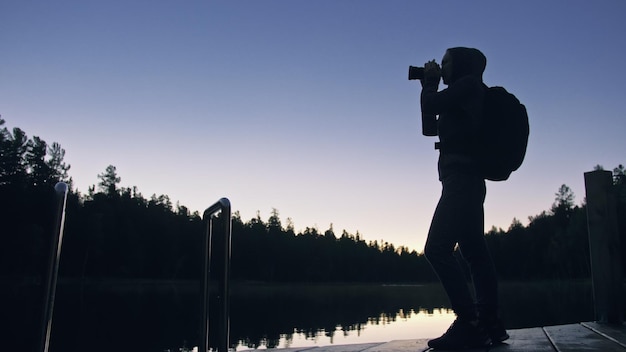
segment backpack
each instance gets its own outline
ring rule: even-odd
[[[529,125],[527,112],[525,106],[512,94],[502,87],[495,86],[486,88],[484,108],[483,125],[479,133],[477,154],[484,179],[495,181],[502,181],[508,179],[511,173],[520,167],[525,157],[529,133]]]

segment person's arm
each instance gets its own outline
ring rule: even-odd
[[[463,106],[474,94],[477,86],[475,81],[476,79],[470,76],[466,76],[453,83],[447,88],[438,92],[436,86],[428,82],[425,78],[421,95],[421,104],[422,112],[428,114],[439,114],[446,111],[453,106]]]
[[[437,93],[439,82],[441,77],[440,68],[438,64],[433,60],[424,64],[424,77],[421,81],[422,88],[421,99],[422,121],[422,134],[426,136],[437,136],[438,134],[436,113],[424,111],[423,98],[424,92],[429,92],[426,94]]]

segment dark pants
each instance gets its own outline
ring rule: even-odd
[[[493,263],[484,239],[484,214],[483,205],[486,193],[485,181],[475,172],[468,170],[449,173],[442,178],[443,190],[434,214],[425,247],[425,255],[437,274],[450,300],[452,308],[460,319],[475,320],[478,314],[481,318],[489,319],[496,316],[498,304],[497,297],[497,279]],[[454,254],[454,250],[457,244],[463,257],[468,264],[470,269],[476,298],[475,304],[461,267]]]

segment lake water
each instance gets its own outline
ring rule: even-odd
[[[346,329],[340,325],[331,331],[321,330],[313,334],[301,333],[295,330],[281,336],[276,346],[282,348],[353,344],[376,342],[383,342],[400,339],[432,338],[439,335],[446,330],[455,318],[454,313],[448,309],[439,309],[432,312],[425,310],[417,311],[399,312],[394,316],[384,316],[374,317],[366,323],[361,325],[354,329]],[[253,346],[249,346],[244,343],[239,343],[236,347],[237,351],[249,350]],[[267,349],[267,344],[262,344],[256,349]]]
[[[432,338],[442,334],[454,319],[444,292],[438,284],[416,285],[316,285],[294,284],[271,285],[257,284],[234,284],[231,289],[230,340],[237,351],[253,348],[318,346],[323,345],[390,341],[396,339]],[[55,309],[51,350],[59,352],[84,351],[170,351],[193,350],[201,336],[201,297],[198,283],[158,283],[125,282],[65,283],[59,287]],[[502,316],[508,328],[551,325],[593,320],[591,284],[586,281],[552,281],[529,283],[505,283],[501,285]],[[35,351],[38,339],[40,316],[40,293],[34,285],[12,285],[9,289],[3,286],[0,295],[4,317],[13,323],[2,331],[1,350]],[[211,336],[209,341],[216,341],[217,336]]]

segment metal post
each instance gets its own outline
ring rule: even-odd
[[[51,248],[46,279],[45,294],[42,318],[41,352],[47,352],[49,348],[54,304],[62,243],[64,229],[65,215],[65,210],[68,191],[68,184],[59,181],[54,187],[57,199],[57,208],[54,234],[52,238]]]
[[[617,222],[616,199],[612,189],[612,175],[611,171],[598,170],[592,172],[588,172],[584,174],[586,192],[589,239],[595,313],[596,320],[601,323],[620,324],[622,320],[622,276],[619,235]]]
[[[202,330],[203,334],[200,346],[199,351],[203,352],[207,352],[209,348],[209,327],[210,265],[212,249],[213,215],[221,211],[221,215],[224,222],[224,236],[223,257],[224,261],[222,274],[220,278],[219,289],[218,295],[221,301],[220,310],[219,334],[218,351],[228,352],[229,342],[229,289],[231,246],[231,206],[228,198],[222,198],[204,211],[203,218],[207,225],[204,244],[205,252],[203,282],[203,326]]]

